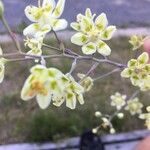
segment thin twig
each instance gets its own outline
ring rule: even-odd
[[[91,72],[97,68],[99,64],[97,61],[93,66],[92,64],[92,66],[88,72],[86,74],[79,82],[80,83],[81,82],[87,77],[91,74]]]
[[[43,47],[44,46],[51,49],[56,50],[60,52],[60,49],[49,45],[43,43]]]
[[[118,68],[114,69],[111,71],[98,77],[92,80],[96,81],[106,77],[114,73],[119,71],[120,69],[121,68]]]
[[[15,45],[18,51],[21,52],[21,48],[19,42],[18,41],[12,32],[4,16],[2,16],[1,20],[3,24],[7,30]]]

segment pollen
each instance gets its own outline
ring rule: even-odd
[[[38,81],[34,81],[31,85],[32,92],[33,91],[34,91],[41,94],[45,96],[48,94],[48,90],[47,90],[42,82]]]

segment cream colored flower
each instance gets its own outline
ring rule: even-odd
[[[132,35],[129,41],[129,42],[132,46],[133,47],[132,50],[134,51],[138,49],[143,45],[144,41],[143,37],[141,36],[133,35],[133,37]]]
[[[64,79],[63,78],[64,76],[62,72],[55,68],[47,68],[41,65],[37,65],[33,67],[32,66],[31,71],[30,69],[31,74],[26,80],[21,92],[21,98],[26,101],[27,100],[29,100],[36,96],[37,101],[39,105],[42,109],[44,109],[48,107],[51,101],[53,95],[57,93],[58,95],[60,91],[61,93],[61,87],[63,86],[64,82],[63,83]]]
[[[87,55],[89,55],[93,54],[97,51],[99,53],[104,56],[106,56],[110,55],[111,51],[111,50],[107,44],[104,41],[110,40],[111,39],[113,34],[116,30],[116,27],[114,26],[108,26],[108,21],[105,13],[103,13],[100,15],[94,20],[95,14],[93,16],[92,14],[89,8],[88,8],[85,13],[85,15],[79,14],[77,17],[77,22],[75,22],[71,23],[71,26],[74,30],[79,31],[74,35],[72,36],[71,41],[73,43],[77,45],[82,46],[82,52]]]
[[[62,105],[65,100],[66,102],[66,106],[71,109],[75,109],[76,107],[77,99],[81,105],[84,104],[84,99],[83,97],[84,89],[80,84],[75,81],[73,77],[68,74],[65,76],[67,77],[69,81],[66,85],[65,87],[64,85],[64,90],[60,95],[54,94],[52,98],[53,99],[53,103],[54,105],[59,107],[60,106]]]
[[[126,95],[122,95],[118,92],[117,91],[114,95],[110,95],[112,96],[110,97],[112,101],[111,102],[111,106],[115,106],[119,111],[126,103],[126,100],[125,102],[126,98]]]
[[[142,112],[143,105],[140,101],[139,103],[139,99],[137,98],[133,98],[135,99],[132,99],[127,102],[127,107],[126,105],[125,110],[128,110],[131,114],[132,115],[143,113]]]
[[[42,109],[44,109],[48,107],[51,101],[51,94],[52,94],[50,90],[48,77],[48,73],[47,68],[43,67],[45,66],[39,65],[35,65],[37,66],[32,67],[30,71],[31,73],[31,74],[27,79],[25,82],[21,92],[21,98],[26,101],[31,99],[36,96],[36,98],[37,102]]]
[[[42,50],[43,38],[42,37],[36,38],[30,38],[27,37],[26,41],[25,39],[25,46],[31,49],[30,50],[30,51],[27,52],[27,54],[40,56],[41,54],[42,56]]]
[[[148,53],[145,52],[143,53],[136,59],[131,59],[128,63],[127,68],[126,68],[121,72],[121,76],[125,78],[130,78],[131,81],[134,86],[138,86],[142,89],[140,90],[146,91],[144,90],[149,90],[150,88],[149,83],[148,85],[146,84],[150,82],[150,64],[148,63],[149,59],[149,57]]]
[[[43,0],[42,6],[37,7],[35,6],[27,6],[25,9],[25,13],[27,17],[30,21],[34,22],[34,23],[28,26],[23,32],[25,36],[35,36],[33,37],[45,36],[45,34],[49,32],[53,29],[55,31],[61,30],[66,28],[67,26],[67,21],[64,19],[59,19],[59,18],[62,14],[64,9],[65,1],[66,0],[59,0],[56,5],[55,0]]]
[[[74,80],[74,78],[69,75],[70,74],[64,75],[62,72],[55,68],[47,68],[41,65],[37,65],[33,67],[30,69],[31,74],[27,79],[22,89],[21,96],[22,99],[25,100],[29,100],[33,98],[34,97],[36,97],[38,103],[41,108],[44,109],[48,107],[52,99],[53,105],[54,105],[58,107],[61,106],[66,100],[66,106],[70,108],[71,109],[75,109],[76,107],[77,100],[78,100],[80,104],[84,104],[83,94],[84,92],[84,88],[78,83]]]

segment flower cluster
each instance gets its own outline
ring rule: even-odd
[[[141,90],[144,91],[150,90],[150,64],[148,64],[149,58],[149,57],[148,53],[145,52],[143,53],[136,59],[131,59],[128,63],[127,68],[126,68],[121,72],[121,76],[125,78],[130,78],[131,81],[134,86],[136,86],[140,87]]]
[[[79,32],[72,36],[71,41],[73,43],[77,45],[82,46],[82,52],[87,55],[89,55],[94,54],[97,50],[101,55],[106,56],[110,55],[111,51],[111,50],[107,44],[103,41],[110,40],[113,34],[116,30],[116,27],[114,26],[108,26],[108,21],[105,13],[100,14],[94,21],[95,15],[92,14],[90,9],[89,8],[85,10],[85,15],[79,14],[77,16],[77,22],[75,22],[71,23],[71,27],[75,30]]]
[[[25,9],[25,13],[28,19],[34,23],[30,25],[26,28],[24,29],[23,34],[28,37],[27,38],[25,45],[29,47],[30,48],[30,52],[29,50],[28,54],[41,55],[42,53],[41,49],[42,47],[43,38],[44,38],[46,34],[52,30],[56,31],[65,29],[66,28],[68,23],[67,22],[65,19],[59,19],[63,12],[65,3],[65,0],[59,0],[57,4],[56,5],[55,0],[43,0],[43,4],[37,7],[35,6],[27,6]],[[31,39],[28,38],[30,37]]]
[[[122,95],[118,92],[117,91],[114,95],[110,95],[112,96],[110,97],[112,101],[111,102],[111,106],[115,106],[119,111],[126,103],[126,100],[125,102],[126,98],[126,95]]]
[[[142,119],[146,120],[145,121],[145,124],[148,129],[150,130],[150,106],[148,106],[147,109],[147,113],[144,113],[140,114],[139,118]]]
[[[141,114],[142,112],[143,105],[140,101],[139,103],[139,100],[136,96],[136,98],[129,100],[128,99],[127,106],[126,105],[125,110],[127,110],[132,114],[130,115]]]
[[[32,67],[30,71],[31,71],[31,74],[27,79],[22,89],[21,94],[21,98],[26,101],[31,99],[36,96],[37,101],[39,105],[42,109],[44,109],[48,107],[51,101],[52,101],[55,106],[61,106],[65,100],[66,102],[66,106],[70,108],[71,109],[75,109],[77,100],[81,103],[79,104],[84,104],[83,94],[84,92],[84,88],[79,84],[68,74],[64,75],[62,72],[55,68],[47,68],[41,65],[37,65],[33,67]]]

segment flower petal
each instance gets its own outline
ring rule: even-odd
[[[74,30],[79,31],[80,31],[80,24],[76,22],[72,22],[70,25]]]
[[[51,29],[50,25],[45,25],[43,26],[37,23],[35,23],[30,25],[24,29],[23,33],[25,36],[29,36],[38,37],[36,38],[43,36],[51,30]]]
[[[77,45],[81,46],[87,43],[88,39],[88,37],[84,34],[79,32],[79,33],[74,34],[71,38],[71,42]]]
[[[1,46],[0,47],[0,55],[3,55],[3,52]]]
[[[96,44],[91,42],[90,42],[85,45],[83,45],[82,50],[83,53],[87,55],[91,55],[95,53],[96,51]]]
[[[121,77],[128,78],[129,78],[132,73],[132,72],[129,68],[125,68],[121,73]]]
[[[56,95],[52,96],[53,105],[57,107],[60,107],[63,103],[65,101],[65,97],[64,99],[63,95]]]
[[[108,25],[108,21],[105,13],[103,13],[97,17],[95,21],[96,26],[99,31],[103,31],[106,27]]]
[[[59,0],[57,4],[53,13],[53,17],[55,18],[59,18],[62,14],[64,9],[65,3],[66,0]]]
[[[63,77],[63,73],[59,70],[55,68],[49,68],[48,70],[48,74],[49,78],[53,79],[56,78],[54,79],[59,78]]]
[[[25,82],[21,91],[21,98],[26,101],[32,99],[36,94],[31,88],[31,82],[33,78],[33,75],[30,75]]]
[[[143,52],[138,58],[137,60],[138,60],[139,65],[141,65],[146,64],[149,60],[149,54],[147,52]]]
[[[128,62],[127,66],[130,68],[135,68],[137,65],[137,60],[136,59],[132,59]]]
[[[50,105],[51,99],[51,93],[49,92],[48,91],[47,95],[36,94],[38,95],[36,96],[37,102],[41,109],[45,109]]]
[[[99,53],[104,56],[107,56],[111,54],[111,50],[109,46],[104,42],[100,40],[97,45],[97,49],[98,53]]]
[[[111,39],[113,35],[116,30],[116,27],[114,26],[110,26],[106,28],[107,29],[103,31],[100,37],[101,37],[102,40],[110,40]]]
[[[67,28],[68,23],[67,22],[65,19],[51,19],[50,22],[52,29],[55,31],[63,30],[63,29]]]
[[[93,20],[84,16],[81,18],[81,20],[80,24],[81,30],[82,32],[86,33],[91,31],[94,26]]]
[[[40,8],[33,6],[27,6],[25,9],[25,14],[28,19],[33,22],[38,22],[38,21],[42,16],[42,12]]]
[[[78,94],[77,97],[78,100],[81,105],[85,104],[84,103],[84,99],[82,94]]]
[[[66,106],[71,109],[75,109],[76,105],[76,97],[74,93],[67,93],[66,98]]]
[[[4,64],[0,64],[0,82],[1,84],[4,78],[5,67]]]
[[[90,8],[87,8],[85,12],[86,17],[91,18],[93,17],[91,12]]]
[[[43,7],[47,7],[47,5],[50,9],[51,12],[55,7],[56,5],[55,0],[43,0],[42,8]]]

